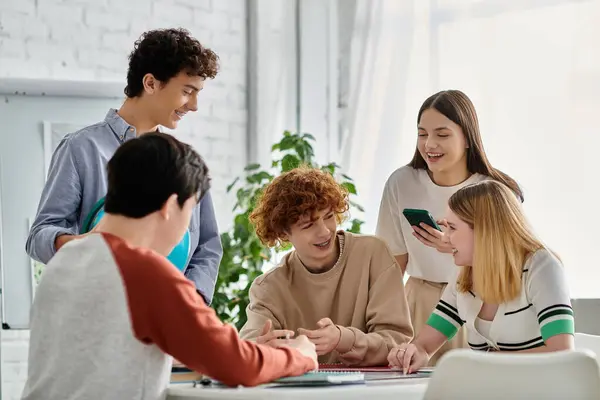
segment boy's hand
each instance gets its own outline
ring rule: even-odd
[[[318,362],[317,354],[315,350],[315,346],[305,335],[301,335],[294,339],[287,340],[285,345],[279,347],[287,347],[294,348],[305,356],[312,359],[314,363],[314,369],[317,370],[319,365]]]
[[[289,338],[293,337],[295,333],[289,330],[272,330],[272,324],[271,320],[267,320],[264,325],[260,336],[256,338],[256,343],[261,344],[268,345],[274,347],[279,347],[286,344],[289,340]],[[285,338],[287,339],[280,339]]]
[[[311,342],[315,344],[317,354],[320,355],[328,354],[336,348],[341,338],[341,330],[328,318],[323,318],[316,323],[319,329],[313,330],[301,329],[303,328],[298,329],[299,333],[308,337]]]

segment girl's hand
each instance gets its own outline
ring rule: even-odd
[[[413,226],[413,234],[420,242],[429,247],[435,248],[437,250],[442,253],[453,254],[451,243],[450,245],[447,234],[436,229],[422,222],[419,226]],[[437,221],[438,225],[448,228],[446,220]]]

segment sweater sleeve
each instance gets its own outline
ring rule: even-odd
[[[286,376],[300,375],[314,368],[314,361],[291,348],[274,348],[259,345],[240,339],[234,327],[222,323],[217,317],[213,309],[209,308],[197,293],[193,284],[164,258],[149,252],[142,255],[138,252],[131,250],[113,251],[123,279],[126,291],[133,331],[136,338],[144,343],[157,345],[162,351],[171,355],[193,370],[210,376],[230,386],[242,385],[253,386]]]
[[[527,289],[529,300],[536,311],[542,337],[545,343],[550,337],[561,334],[574,334],[574,318],[566,276],[564,268],[558,259],[547,250],[539,250],[532,257],[523,274],[528,274]]]
[[[273,330],[282,329],[281,323],[279,321],[275,316],[270,303],[268,293],[260,283],[262,280],[259,276],[251,285],[249,292],[249,304],[246,310],[247,320],[246,322],[240,331],[240,337],[249,340],[255,340],[261,333],[263,327],[267,320],[271,320]]]
[[[387,364],[387,356],[393,346],[410,341],[413,335],[408,305],[405,297],[402,272],[398,264],[394,262],[379,275],[369,290],[369,298],[366,313],[366,333],[354,327],[338,326],[341,332],[341,336],[336,351],[341,362],[350,366],[370,366]]]

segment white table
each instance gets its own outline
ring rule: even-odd
[[[171,386],[168,390],[167,400],[214,399],[220,399],[255,400],[260,399],[297,400],[301,399],[320,400],[340,399],[349,400],[353,399],[390,400],[422,400],[427,386],[428,379],[407,379],[405,380],[392,380],[376,382],[369,382],[363,385],[345,385],[334,387],[281,388],[212,388],[194,387],[190,384],[180,384]]]

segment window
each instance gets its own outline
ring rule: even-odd
[[[573,297],[597,297],[600,293],[596,283],[600,277],[595,248],[596,244],[595,209],[600,200],[600,192],[597,187],[595,151],[600,147],[600,140],[595,123],[600,107],[600,54],[597,50],[597,39],[600,35],[597,19],[600,14],[600,1],[567,1],[510,9],[508,2],[499,7],[492,1],[479,1],[467,14],[457,10],[439,13],[439,26],[431,26],[434,33],[437,87],[442,88],[456,88],[465,91],[474,102],[479,115],[484,143],[491,162],[498,168],[509,174],[521,184],[525,192],[525,208],[529,218],[540,237],[561,256],[568,274]]]
[[[359,128],[344,139],[349,150],[344,153],[343,165],[350,163],[350,175],[356,178],[361,204],[365,205],[366,232],[374,232],[378,207],[385,180],[393,170],[409,162],[416,146],[416,116],[421,103],[430,95],[442,89],[461,89],[472,99],[477,110],[486,151],[493,165],[516,179],[524,188],[527,215],[537,233],[563,260],[569,279],[573,297],[599,297],[600,293],[596,283],[600,278],[600,269],[596,265],[596,246],[595,207],[600,201],[600,192],[597,188],[595,152],[600,148],[600,136],[596,131],[596,117],[600,108],[600,55],[596,45],[599,34],[600,0],[526,0],[514,1],[492,0],[434,0],[428,1],[356,0],[358,18],[361,7],[369,24],[365,28],[353,27],[353,40],[361,42],[359,57],[341,54],[360,75],[350,80],[350,94],[359,85],[358,95],[350,98],[350,107],[359,111],[343,114]],[[342,126],[353,127],[346,121],[342,121]]]

